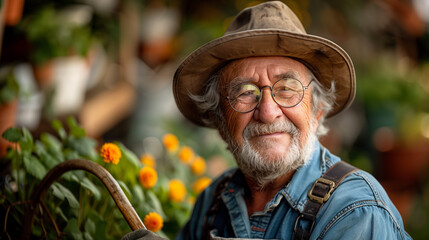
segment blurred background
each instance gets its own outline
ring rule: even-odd
[[[224,144],[214,130],[197,127],[183,118],[176,108],[171,88],[174,71],[183,59],[202,44],[222,35],[234,15],[244,8],[263,1],[235,0],[204,1],[200,0],[29,0],[2,0],[0,17],[0,132],[11,126],[27,127],[34,136],[51,131],[50,122],[55,119],[65,120],[67,116],[74,116],[90,136],[100,142],[120,141],[137,154],[149,152],[156,156],[162,151],[161,135],[172,132],[183,142],[197,150],[208,162],[208,173],[214,177],[234,163]],[[318,35],[334,41],[348,52],[355,64],[357,79],[357,94],[354,104],[342,115],[329,120],[332,130],[320,141],[333,152],[349,162],[375,175],[385,187],[404,219],[407,230],[414,239],[425,239],[429,234],[429,0],[358,0],[352,1],[330,0],[284,0],[286,4],[297,14],[310,34]],[[8,143],[0,139],[0,154],[4,155]]]

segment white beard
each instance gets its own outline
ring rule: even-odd
[[[299,144],[299,139],[306,136],[301,136],[302,135],[293,123],[288,120],[284,120],[271,124],[263,124],[252,122],[247,125],[243,134],[244,141],[241,147],[231,140],[229,144],[232,149],[234,149],[233,153],[236,159],[238,167],[247,176],[253,179],[260,189],[262,188],[267,184],[273,181],[279,177],[288,173],[304,165],[308,162],[313,151],[314,145],[317,138],[312,128],[309,132],[306,137],[306,141],[302,149]],[[249,139],[253,136],[269,133],[278,132],[287,132],[291,137],[291,142],[287,151],[280,156],[273,155],[269,156],[262,155],[250,144]],[[270,146],[270,140],[265,142],[259,142],[263,146],[258,146],[259,150],[264,148]]]

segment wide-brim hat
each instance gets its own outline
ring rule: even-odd
[[[352,61],[346,52],[336,44],[331,41],[321,37],[308,34],[295,14],[284,3],[277,1],[263,3],[245,9],[238,14],[231,23],[223,36],[207,43],[190,54],[181,64],[176,71],[173,80],[173,92],[176,103],[179,109],[185,117],[197,125],[206,126],[203,120],[203,115],[189,95],[203,95],[207,81],[212,74],[232,60],[255,56],[286,56],[297,60],[304,64],[311,70],[322,85],[329,89],[333,80],[335,84],[335,103],[328,117],[334,116],[349,107],[355,96],[355,73]]]

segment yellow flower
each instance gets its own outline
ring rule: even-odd
[[[163,220],[161,216],[157,213],[153,212],[151,212],[145,216],[143,222],[147,229],[153,232],[156,232],[162,229],[163,225]]]
[[[121,156],[121,151],[119,147],[115,144],[111,143],[106,143],[101,147],[100,151],[100,155],[106,163],[109,163],[118,164],[122,155]]]
[[[169,197],[173,202],[177,202],[177,203],[181,202],[185,199],[187,192],[186,188],[184,184],[181,180],[177,179],[171,179],[169,183]]]
[[[191,171],[197,176],[199,176],[203,174],[206,170],[206,163],[205,161],[202,157],[198,157],[191,163],[190,168],[191,166]]]
[[[151,167],[145,166],[147,167],[143,167],[139,172],[139,180],[141,184],[144,188],[151,188],[156,184],[158,176],[157,177],[157,172]]]
[[[145,165],[145,166],[149,166],[150,167],[155,168],[156,166],[155,158],[151,154],[147,153],[145,154],[143,154],[140,158],[141,163]]]
[[[191,161],[194,157],[194,152],[190,147],[186,146],[185,146],[181,148],[179,152],[179,158],[183,163],[187,164],[191,162]]]
[[[193,191],[197,194],[201,193],[207,186],[209,186],[212,180],[210,178],[206,177],[203,177],[194,182],[193,187]]]
[[[162,141],[164,145],[168,152],[173,152],[177,151],[179,144],[178,138],[175,135],[171,134],[165,134],[163,137]]]

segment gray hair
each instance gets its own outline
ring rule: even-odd
[[[206,116],[202,120],[206,126],[214,127],[218,129],[225,129],[225,123],[220,104],[220,94],[218,90],[221,77],[222,69],[221,69],[211,75],[207,82],[204,93],[201,95],[197,95],[189,94],[190,98],[195,102],[203,116]],[[326,118],[328,114],[332,109],[335,102],[335,83],[332,81],[329,89],[324,88],[312,72],[308,70],[310,82],[312,79],[314,83],[310,84],[311,91],[312,95],[313,113],[314,114],[320,111],[324,112],[322,117],[319,120],[318,128],[316,134],[319,137],[324,135],[330,130],[326,125]]]
[[[323,114],[319,120],[318,129],[317,127],[316,136],[320,137],[328,133],[329,129],[326,123],[326,117],[331,111],[335,103],[335,82],[331,80],[331,85],[329,89],[325,89],[312,72],[308,69],[309,77],[310,81],[313,80],[313,84],[310,84],[311,90],[313,109],[313,115],[323,110]]]

